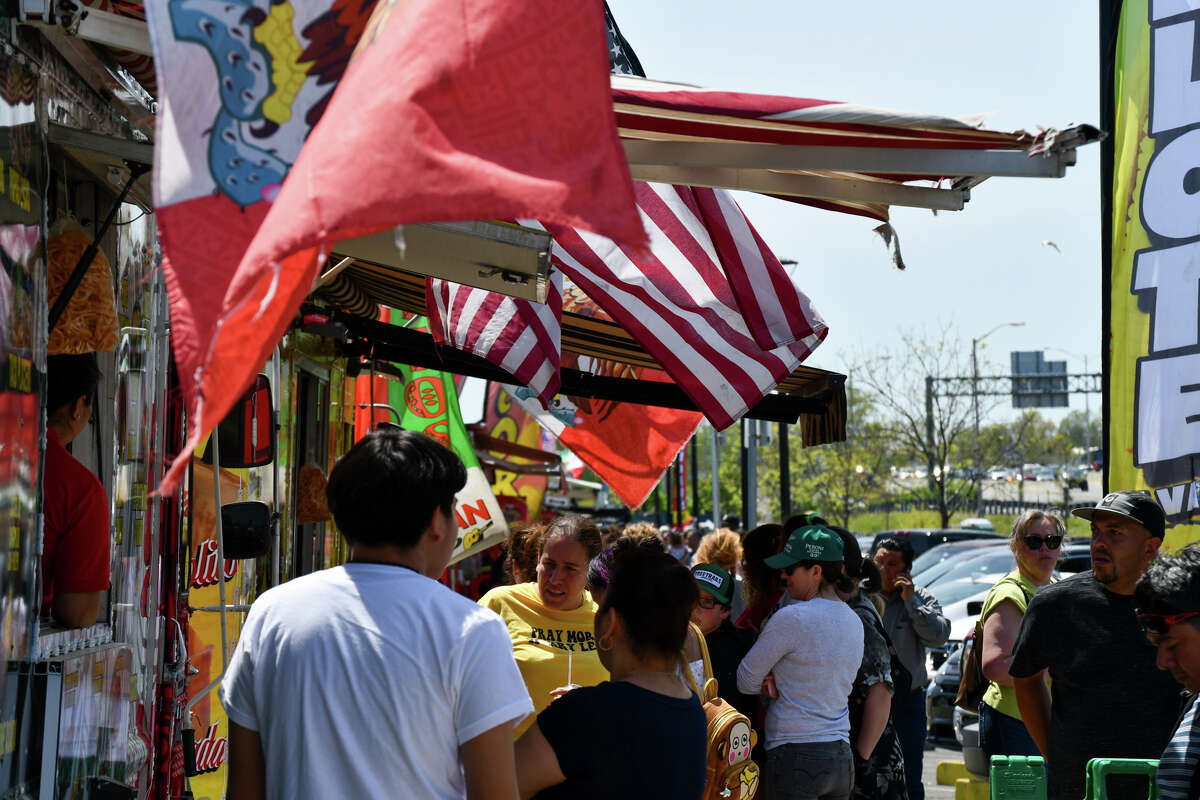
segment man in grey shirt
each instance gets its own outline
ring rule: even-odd
[[[895,647],[901,662],[912,675],[912,688],[907,697],[893,698],[893,723],[903,751],[909,800],[924,800],[924,788],[922,782],[922,763],[927,728],[926,709],[926,688],[929,678],[925,665],[927,647],[939,647],[947,641],[950,631],[950,621],[943,615],[938,601],[926,589],[914,586],[910,574],[914,554],[910,543],[889,537],[880,542],[873,559],[882,576],[882,593],[885,600],[883,619],[885,629]]]

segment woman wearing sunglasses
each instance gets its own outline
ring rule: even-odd
[[[837,591],[853,592],[854,583],[844,572],[842,538],[824,525],[808,525],[791,532],[783,551],[764,560],[767,566],[782,571],[788,593],[795,602],[776,611],[765,624],[759,638],[737,669],[738,689],[747,694],[763,693],[772,699],[766,715],[766,797],[776,800],[840,800],[848,797],[853,789],[854,769],[849,740],[850,722],[848,700],[864,650],[863,626],[856,615],[841,599]]]
[[[993,755],[1020,756],[1037,756],[1041,754],[1022,721],[1009,671],[1015,641],[1028,603],[1038,588],[1048,584],[1058,561],[1066,531],[1065,523],[1059,517],[1036,510],[1024,512],[1014,523],[1009,543],[1016,559],[1017,568],[1000,580],[987,594],[981,613],[983,637],[981,659],[984,676],[991,682],[980,705],[980,745],[989,761]]]

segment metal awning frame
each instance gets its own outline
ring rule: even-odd
[[[1094,140],[1085,125],[1060,133],[1061,145],[1033,155],[1018,149],[962,149],[883,147],[832,147],[733,142],[628,139],[621,140],[633,179],[638,180],[752,191],[766,194],[944,210],[961,210],[970,198],[970,188],[990,177],[1061,178],[1076,161],[1075,144]],[[910,186],[900,180],[950,180],[950,188]],[[874,176],[903,175],[898,181]]]
[[[513,375],[474,353],[436,345],[431,334],[336,312],[330,318],[347,329],[347,339],[339,343],[340,351],[356,363],[358,359],[401,363],[511,384],[521,384]],[[594,375],[565,367],[560,370],[561,394],[692,411],[699,409],[676,383]],[[825,414],[831,404],[844,390],[844,376],[831,374],[828,387],[812,396],[769,394],[745,414],[747,418],[795,425],[801,414]]]

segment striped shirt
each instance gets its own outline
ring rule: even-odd
[[[1197,705],[1193,696],[1171,740],[1160,758],[1157,779],[1159,797],[1163,800],[1190,800],[1193,795],[1189,794],[1194,775],[1200,763],[1200,725],[1197,716]]]

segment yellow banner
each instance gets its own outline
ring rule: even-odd
[[[241,562],[228,560],[221,564],[216,555],[216,514],[213,491],[213,467],[193,459],[193,479],[189,499],[192,506],[192,544],[189,592],[189,605],[197,609],[219,607],[220,603],[218,569],[225,572],[227,604],[249,603],[253,589],[253,573],[247,574],[241,568]],[[189,723],[195,731],[197,775],[190,780],[190,786],[196,800],[220,800],[225,793],[228,721],[215,687],[192,709]],[[188,650],[191,663],[199,671],[189,679],[187,697],[192,698],[212,682],[222,671],[220,612],[198,610],[189,619]],[[222,503],[238,502],[244,481],[238,471],[221,469]],[[228,641],[225,650],[226,656],[231,655],[245,614],[230,612],[227,616]]]
[[[1112,256],[1110,290],[1108,479],[1110,489],[1149,488],[1167,512],[1169,528],[1165,546],[1173,550],[1200,538],[1195,522],[1200,515],[1200,303],[1200,123],[1200,84],[1192,79],[1197,19],[1186,2],[1127,0],[1122,5],[1114,74],[1115,109],[1112,202]]]

